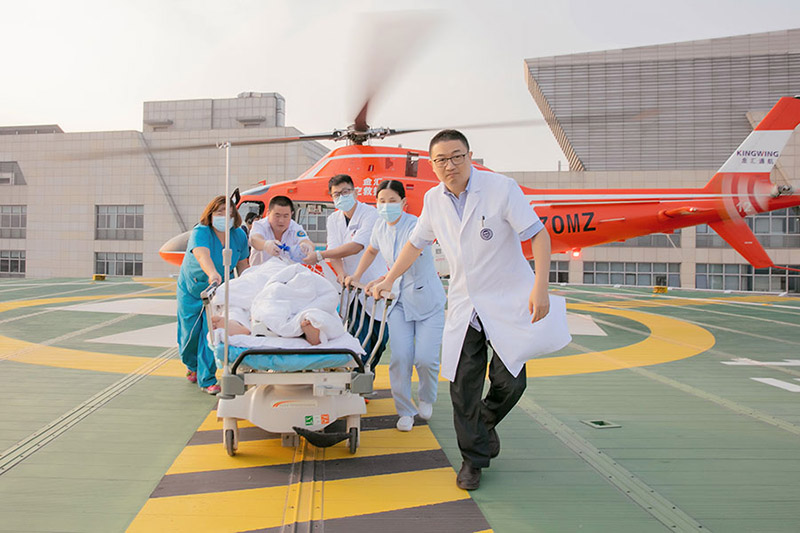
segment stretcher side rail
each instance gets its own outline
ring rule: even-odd
[[[351,350],[342,348],[318,349],[320,348],[294,348],[272,349],[252,348],[244,351],[238,356],[230,367],[230,373],[236,374],[245,357],[249,355],[284,355],[288,354],[305,355],[320,355],[339,354],[350,355],[356,363],[358,367],[357,371],[360,373],[365,373],[365,367],[359,356]]]
[[[357,306],[353,303],[358,300],[359,292],[367,293],[366,286],[360,283],[352,282],[348,286],[343,284],[342,297],[342,303],[340,307],[343,307],[345,302],[348,302],[347,307],[353,307],[352,315],[345,323],[345,327],[348,328],[348,322],[355,319],[355,310]],[[385,301],[377,339],[381,339],[385,330],[388,312],[392,302],[396,297],[392,292],[383,290],[380,294],[381,298]],[[361,347],[365,347],[374,327],[375,315],[378,300],[373,299],[372,311],[369,316],[370,317],[366,335]],[[381,343],[377,342],[373,347],[366,362],[366,367],[370,370]],[[366,305],[362,306],[360,319],[358,326],[353,336],[358,337],[365,321],[366,309]],[[352,304],[349,300],[349,292],[351,287],[355,296],[352,300]],[[343,318],[348,317],[349,309],[342,313]]]

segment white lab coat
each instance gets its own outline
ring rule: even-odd
[[[559,310],[542,320],[552,322],[558,332],[557,339],[550,338],[547,327],[542,328],[542,321],[532,324],[527,302],[534,285],[534,273],[522,252],[518,234],[537,222],[538,217],[514,180],[491,172],[472,169],[468,195],[461,221],[442,183],[426,192],[422,213],[410,238],[411,242],[438,240],[451,268],[451,277],[448,294],[448,309],[443,338],[441,375],[450,381],[454,381],[463,342],[474,308],[496,353],[514,376],[518,375],[527,359],[557,350],[571,341],[567,332],[565,308],[561,305],[553,306]]]
[[[342,259],[343,264],[346,275],[352,275],[356,270],[365,249],[370,244],[373,228],[380,218],[375,207],[359,202],[348,225],[342,211],[336,210],[327,217],[327,249],[333,249],[350,242],[356,242],[364,247],[360,252]],[[386,264],[379,252],[370,266],[362,275],[360,281],[364,285],[388,272]],[[371,314],[374,300],[370,297],[365,302],[362,294],[360,300],[366,309],[367,313]],[[381,320],[384,306],[382,301],[377,304],[375,315],[375,320]]]
[[[304,240],[310,240],[303,227],[292,219],[289,226],[284,232],[281,238],[280,242],[290,247],[294,247]],[[259,235],[268,241],[275,240],[274,233],[267,218],[257,220],[253,223],[250,236]],[[252,249],[250,257],[250,265],[255,266],[264,262],[270,257],[264,252],[260,250]]]

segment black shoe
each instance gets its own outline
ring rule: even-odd
[[[494,458],[498,456],[500,452],[500,442],[499,437],[495,428],[492,428],[489,432],[489,448],[490,458]]]
[[[466,462],[462,462],[462,466],[460,471],[458,474],[456,482],[458,487],[464,490],[474,490],[480,487],[481,469],[473,467]]]

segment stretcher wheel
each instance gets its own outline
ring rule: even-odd
[[[234,437],[234,430],[230,429],[224,430],[224,444],[227,454],[232,457],[236,454],[236,449]]]
[[[349,450],[351,454],[355,454],[357,449],[358,443],[358,428],[352,427],[349,431]]]

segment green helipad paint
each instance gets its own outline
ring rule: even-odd
[[[800,299],[773,297],[765,302],[719,293],[676,291],[654,296],[651,290],[558,286],[569,303],[584,302],[671,318],[708,330],[716,343],[703,353],[664,364],[604,372],[532,378],[522,401],[499,426],[501,453],[484,472],[481,488],[471,494],[495,532],[620,532],[707,531],[741,533],[756,531],[795,532],[800,501],[800,394],[751,379],[764,377],[800,385],[800,366],[722,364],[743,358],[765,363],[796,359],[800,349]],[[149,375],[136,382],[0,477],[0,531],[124,531],[216,401],[183,379]],[[7,450],[126,376],[119,373],[51,367],[3,360],[4,346],[0,340],[0,450]],[[52,347],[79,350],[102,357],[102,353],[157,358],[164,348],[92,343],[91,339],[162,324],[170,320],[154,316],[132,316],[80,335],[73,332],[113,319],[113,314],[47,309],[73,305],[76,301],[0,311],[0,337],[32,342],[54,342]],[[149,286],[113,279],[97,283],[65,279],[0,281],[0,310],[13,301],[51,298],[164,295],[161,289],[142,294]],[[613,349],[642,341],[650,332],[639,322],[598,312],[591,315],[609,336],[578,336],[559,356]],[[430,427],[455,469],[462,461],[455,442],[447,382],[442,382]],[[612,431],[597,431],[582,421],[606,421],[619,426]]]

